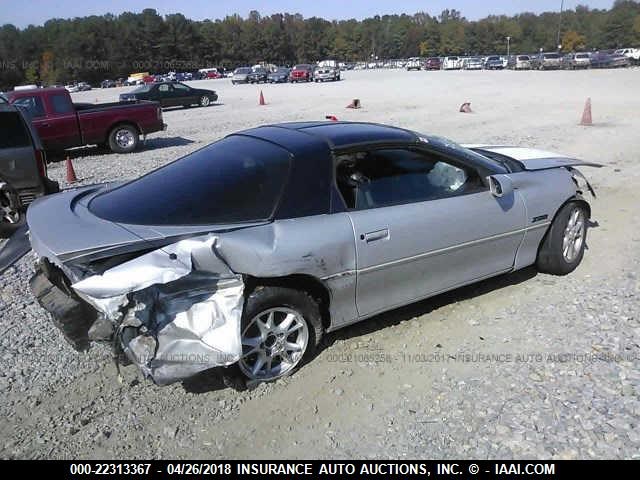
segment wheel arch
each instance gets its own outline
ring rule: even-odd
[[[303,291],[309,294],[318,304],[320,310],[323,330],[327,330],[330,326],[330,309],[331,297],[330,292],[326,285],[320,280],[312,275],[304,274],[292,274],[290,275],[275,277],[257,277],[249,275],[245,275],[245,297],[248,297],[257,287],[266,286],[273,286],[284,287]]]

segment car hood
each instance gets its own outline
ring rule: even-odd
[[[532,148],[509,146],[497,146],[473,144],[467,144],[462,146],[478,153],[491,152],[508,157],[520,163],[525,170],[541,170],[553,168],[579,166],[584,166],[601,167],[603,165],[569,157],[562,154]]]
[[[156,248],[199,234],[235,230],[268,223],[263,221],[249,224],[187,225],[137,225],[117,223],[98,217],[88,209],[89,202],[97,195],[122,183],[123,182],[93,185],[64,191],[60,193],[40,198],[31,204],[27,213],[27,221],[29,228],[32,248],[39,255],[60,266],[70,264],[83,263],[132,252]]]

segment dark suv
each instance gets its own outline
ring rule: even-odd
[[[10,236],[25,222],[27,207],[35,198],[59,191],[58,183],[48,179],[46,175],[46,157],[38,135],[32,127],[27,113],[19,107],[8,104],[4,98],[0,95],[0,238],[6,238]]]

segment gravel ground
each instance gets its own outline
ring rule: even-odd
[[[132,155],[108,155],[88,149],[73,151],[74,167],[82,183],[133,178],[238,129],[265,123],[320,118],[333,113],[341,119],[390,123],[471,143],[518,144],[556,150],[607,165],[601,170],[583,168],[598,192],[584,263],[566,278],[543,275],[529,269],[490,280],[394,311],[328,335],[318,356],[291,377],[242,392],[225,387],[217,375],[203,375],[182,384],[159,388],[140,379],[134,367],[124,367],[120,383],[108,349],[100,346],[80,355],[72,351],[31,296],[27,285],[35,258],[31,253],[0,277],[0,457],[5,458],[317,458],[640,458],[640,218],[637,213],[640,142],[637,91],[640,69],[616,71],[552,72],[346,72],[342,82],[316,85],[232,86],[227,79],[192,83],[218,90],[220,103],[209,108],[165,111],[166,132],[151,136],[143,150]],[[77,101],[112,101],[123,88],[74,94]],[[586,97],[592,97],[595,127],[577,126]],[[64,183],[64,163],[50,166],[50,176]],[[364,103],[360,111],[343,108],[355,97]],[[470,101],[474,114],[457,113],[462,101]],[[260,87],[269,105],[257,106]]]

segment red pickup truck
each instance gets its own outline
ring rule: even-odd
[[[136,149],[142,136],[165,129],[160,103],[145,101],[108,103],[104,104],[73,103],[68,91],[63,88],[37,88],[10,92],[5,94],[9,103],[22,107],[29,113],[32,123],[39,135],[46,151],[55,154],[69,148],[88,145],[108,146],[114,153],[129,153]]]

